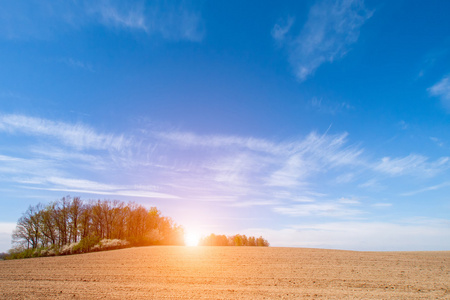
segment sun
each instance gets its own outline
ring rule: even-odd
[[[185,233],[184,238],[184,239],[186,246],[198,246],[198,245],[200,238],[200,234],[196,233],[196,232],[189,231]]]

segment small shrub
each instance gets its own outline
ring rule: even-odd
[[[29,258],[33,257],[33,254],[35,249],[25,249],[20,247],[18,248],[14,248],[10,250],[8,256],[7,255],[6,259],[16,259]]]
[[[61,249],[61,250],[60,254],[65,255],[73,254],[77,253],[73,250],[77,247],[78,243],[79,242],[73,243],[66,245],[64,245]]]
[[[93,247],[95,247],[95,245],[99,243],[100,239],[98,237],[94,236],[88,236],[90,237],[86,237],[80,240],[77,245],[74,246],[73,251],[75,253],[85,253],[90,252]]]
[[[60,253],[56,250],[58,249],[52,248],[50,249],[48,249],[47,254],[47,256],[54,256],[59,254]]]
[[[128,241],[116,239],[103,239],[96,245],[92,248],[93,251],[108,250],[110,250],[122,248],[129,246],[130,243]]]

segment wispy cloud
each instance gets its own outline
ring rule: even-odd
[[[130,195],[135,194],[164,198],[168,195],[181,195],[187,200],[232,202],[234,206],[268,206],[291,201],[299,203],[313,202],[312,197],[321,197],[310,185],[314,176],[343,168],[351,168],[365,164],[361,156],[363,149],[347,144],[347,133],[334,135],[312,133],[306,136],[282,141],[274,141],[251,137],[211,135],[207,136],[175,131],[151,132],[140,136],[100,133],[88,126],[80,123],[74,124],[20,115],[0,115],[0,133],[25,137],[28,151],[18,151],[17,156],[0,154],[0,159],[5,162],[0,166],[1,173],[8,177],[8,181],[26,187],[35,189],[110,195]],[[129,184],[114,184],[118,178],[146,186],[145,181],[158,186],[157,190],[144,190]],[[103,183],[90,179],[99,177],[104,179],[113,178],[111,183]]]
[[[292,26],[294,22],[294,18],[290,17],[288,17],[288,18],[280,20],[280,22],[276,24],[273,28],[271,32],[272,37],[278,42],[282,44],[286,38],[286,36],[291,29]]]
[[[422,63],[421,61],[420,71],[419,71],[416,79],[418,79],[424,76],[428,73],[444,58],[448,55],[449,51],[449,45],[448,40],[443,42],[445,44],[438,48],[432,50],[424,56]]]
[[[403,130],[407,130],[409,128],[409,124],[407,123],[403,120],[402,120],[398,122],[398,126]]]
[[[345,197],[338,199],[338,203],[345,204],[353,204],[355,205],[360,204],[360,200],[359,200],[356,198],[343,198]]]
[[[301,155],[292,155],[285,161],[283,166],[279,169],[272,173],[269,178],[267,184],[270,186],[291,187],[296,186],[306,185],[305,177],[309,176],[313,172],[317,172],[317,167],[314,162],[309,161],[305,161]]]
[[[0,36],[9,39],[49,39],[57,32],[64,32],[67,28],[76,27],[86,21],[84,15],[82,7],[77,2],[71,1],[51,1],[47,0],[37,1],[22,1],[6,0],[0,2]]]
[[[261,201],[255,200],[253,201],[246,201],[234,202],[230,204],[230,206],[235,207],[245,207],[264,206],[273,206],[279,204],[280,204],[280,202],[275,200],[265,200]]]
[[[450,182],[446,182],[439,184],[430,186],[416,190],[400,194],[402,195],[400,196],[411,196],[429,191],[432,191],[441,189],[450,186]]]
[[[88,13],[98,15],[100,22],[107,26],[114,26],[147,31],[147,27],[145,23],[145,7],[143,2],[135,2],[131,1],[127,2],[107,0],[99,2],[92,2],[87,5]]]
[[[335,181],[339,184],[347,183],[351,182],[355,180],[355,174],[351,173],[345,173],[337,176]]]
[[[206,33],[205,25],[204,25],[200,11],[196,10],[186,4],[188,3],[184,1],[177,3],[163,1],[165,2],[158,2],[158,5],[153,6],[148,9],[148,14],[146,22],[149,33],[160,33],[165,39],[174,40],[187,40],[197,42],[203,40]]]
[[[27,191],[34,190],[78,193],[86,195],[104,195],[147,198],[174,199],[181,201],[215,202],[228,207],[262,207],[276,214],[294,218],[300,216],[325,216],[344,219],[352,219],[365,216],[371,205],[363,205],[357,197],[343,197],[330,192],[329,187],[351,182],[360,187],[377,187],[379,181],[414,174],[431,177],[449,168],[450,159],[444,157],[433,161],[424,156],[413,154],[406,157],[394,158],[387,157],[371,161],[365,154],[365,149],[349,142],[348,134],[312,133],[279,141],[252,137],[225,135],[200,135],[192,132],[143,130],[144,134],[122,134],[100,133],[93,128],[81,123],[74,124],[22,115],[0,115],[0,134],[8,139],[18,137],[22,139],[26,149],[3,146],[0,150],[0,178],[10,186],[20,187]]]
[[[9,132],[13,133],[18,132],[29,135],[44,136],[57,139],[66,145],[81,149],[100,149],[107,150],[111,149],[118,150],[122,150],[130,144],[130,140],[121,135],[117,136],[112,134],[102,134],[96,133],[93,129],[81,124],[70,124],[62,122],[43,119],[21,115],[0,115],[0,131]]]
[[[56,34],[60,34],[66,31],[75,30],[94,24],[99,24],[111,29],[121,30],[140,31],[149,35],[158,35],[167,40],[178,40],[201,41],[205,34],[205,30],[200,11],[185,1],[177,3],[162,1],[146,1],[136,0],[132,1],[116,0],[89,1],[85,0],[77,1],[47,1],[49,0],[21,2],[10,0],[0,1],[0,35],[10,39],[27,39],[31,38],[46,39],[50,38]]]
[[[51,160],[55,162],[64,162],[80,166],[85,166],[95,170],[104,170],[110,168],[107,160],[105,157],[101,158],[97,155],[87,153],[83,153],[78,151],[68,151],[63,148],[46,145],[44,146],[35,146],[28,148],[29,152],[34,156],[42,159]]]
[[[393,176],[404,175],[427,176],[433,176],[440,172],[449,168],[450,166],[450,157],[443,157],[433,162],[428,162],[428,158],[424,156],[415,154],[411,154],[407,156],[402,158],[394,158],[386,157],[382,158],[380,162],[374,166],[374,170],[381,172],[386,173]]]
[[[90,72],[94,72],[94,69],[91,64],[78,60],[71,58],[64,58],[60,59],[57,59],[56,61],[64,64],[72,68],[76,69],[80,69],[85,70]]]
[[[324,63],[333,61],[341,58],[350,50],[350,46],[358,40],[361,26],[371,17],[373,12],[365,8],[364,1],[360,0],[344,0],[330,1],[320,1],[311,7],[307,20],[299,34],[290,33],[292,26],[292,18],[275,25],[272,31],[272,36],[276,41],[285,45],[289,56],[289,60],[296,76],[298,80],[303,81],[313,74],[316,69]]]
[[[393,204],[392,203],[378,202],[379,203],[375,203],[370,206],[374,207],[379,208],[384,208],[391,207]]]
[[[311,176],[322,171],[341,166],[353,166],[364,164],[360,157],[364,151],[354,146],[345,146],[347,134],[333,135],[319,135],[312,133],[304,138],[293,141],[276,143],[263,139],[236,137],[238,136],[199,136],[192,133],[174,132],[156,134],[160,138],[178,144],[184,147],[219,148],[226,152],[230,151],[231,157],[245,157],[237,161],[224,163],[223,165],[234,170],[227,173],[227,177],[241,175],[244,167],[248,170],[252,170],[257,177],[255,170],[264,175],[259,184],[266,184],[267,186],[290,187],[306,185]],[[242,156],[245,151],[250,151],[246,155]]]
[[[146,198],[173,199],[179,199],[179,197],[175,195],[159,192],[159,187],[150,185],[146,186],[138,185],[126,185],[108,184],[85,179],[68,178],[64,177],[59,177],[43,174],[39,174],[36,172],[33,177],[15,177],[11,178],[12,181],[27,189],[37,190],[58,191],[67,193],[71,192],[76,193],[96,195],[105,195],[122,196]]]
[[[314,203],[297,204],[293,205],[285,206],[278,206],[273,209],[275,212],[293,217],[306,216],[322,216],[340,218],[344,218],[354,217],[363,214],[362,210],[354,208],[354,206],[360,203],[357,201],[352,201],[344,198],[336,201],[325,201]]]
[[[11,180],[15,181],[18,179],[22,180],[35,181],[37,177],[46,176],[62,175],[58,168],[57,164],[52,160],[39,157],[23,158],[8,155],[4,155],[0,154],[0,178],[5,182],[11,181]]]
[[[321,113],[333,115],[348,110],[355,109],[350,104],[346,102],[336,103],[323,101],[322,99],[314,98],[310,101],[310,104],[311,108]]]
[[[434,142],[434,143],[440,147],[443,147],[444,145],[443,141],[440,139],[436,137],[430,137],[430,140]]]
[[[201,136],[190,132],[171,131],[167,132],[157,132],[153,133],[159,138],[176,143],[182,146],[189,147],[195,146],[196,147],[216,147],[214,148],[223,147],[234,147],[263,152],[276,153],[291,151],[294,145],[288,144],[279,145],[264,139],[260,139],[251,137],[227,136],[217,135]]]
[[[434,85],[428,89],[429,94],[432,96],[438,97],[441,101],[444,107],[450,112],[450,75],[444,77],[438,82]]]
[[[383,188],[380,184],[377,179],[372,178],[358,185],[358,187],[362,188],[379,189],[383,189]]]

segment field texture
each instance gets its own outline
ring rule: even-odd
[[[160,247],[134,248],[78,255],[5,261],[0,261],[0,299],[158,299],[162,298],[181,299],[289,299],[295,298],[354,299],[450,299],[450,252],[360,252],[296,248],[234,247]]]

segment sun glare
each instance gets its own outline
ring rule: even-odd
[[[192,232],[186,232],[184,239],[185,241],[186,246],[198,246],[199,240],[200,240],[200,236],[198,233]]]

